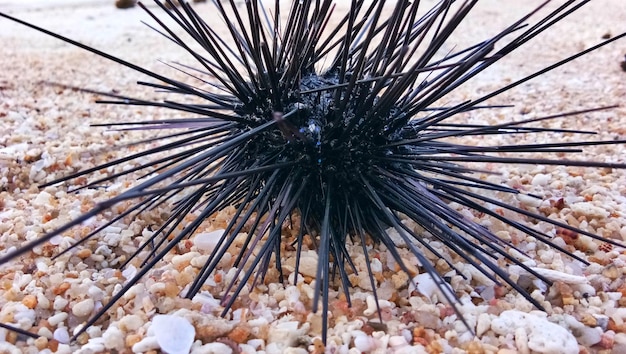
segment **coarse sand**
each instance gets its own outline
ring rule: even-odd
[[[184,244],[151,271],[108,314],[71,343],[68,338],[135,273],[137,268],[117,269],[168,210],[166,205],[132,219],[123,219],[69,254],[52,260],[52,256],[128,206],[123,204],[0,268],[0,323],[11,323],[40,336],[37,340],[0,329],[0,352],[20,353],[55,352],[177,352],[164,339],[176,332],[182,344],[195,331],[194,353],[256,352],[277,353],[321,352],[321,316],[310,313],[313,270],[303,267],[299,285],[270,283],[243,292],[234,312],[220,319],[219,299],[230,276],[227,259],[203,293],[192,301],[180,297],[209,253],[195,246],[206,233],[223,228],[229,217],[228,210],[212,217],[200,231],[204,233]],[[588,267],[481,215],[458,208],[461,212],[495,231],[498,236],[515,240],[531,258],[525,260],[555,282],[548,290],[518,269],[509,269],[514,277],[527,284],[534,298],[545,306],[546,313],[537,311],[520,295],[494,284],[455,256],[449,255],[466,277],[454,274],[449,282],[460,297],[471,300],[459,308],[477,336],[473,336],[434,290],[423,284],[422,297],[410,288],[408,276],[396,272],[394,263],[382,245],[370,250],[385,324],[379,326],[360,244],[348,246],[360,275],[351,277],[354,308],[348,309],[337,285],[334,290],[327,352],[341,353],[626,353],[626,252],[581,236],[563,235],[546,223],[523,220],[556,237],[555,242],[589,259]],[[139,148],[121,146],[149,136],[146,132],[118,132],[89,126],[96,123],[179,117],[176,113],[152,108],[95,104],[97,95],[60,87],[54,83],[145,98],[163,98],[160,94],[135,84],[146,76],[3,18],[0,22],[0,253],[54,229],[136,182],[137,175],[126,176],[107,189],[87,189],[78,194],[66,192],[71,183],[39,189],[36,185],[128,154]],[[493,145],[566,141],[626,139],[626,73],[619,67],[626,54],[626,40],[620,40],[494,98],[489,103],[515,107],[465,113],[457,118],[468,123],[497,123],[603,106],[622,105],[609,110],[551,121],[544,126],[597,131],[593,136],[566,134],[514,135],[462,140],[466,143]],[[481,167],[500,173],[482,177],[545,197],[543,201],[499,195],[504,200],[606,237],[626,241],[626,170],[564,167],[506,165]],[[1,11],[166,75],[180,75],[159,61],[193,63],[193,58],[140,22],[152,20],[139,8],[116,10],[112,0],[0,0]],[[450,95],[450,102],[461,102],[489,92],[566,57],[626,31],[626,7],[623,0],[594,0]],[[482,0],[443,50],[462,48],[490,37],[537,6],[540,1]],[[624,144],[589,147],[566,158],[626,163]],[[219,31],[225,31],[210,2],[193,5]],[[399,250],[417,272],[416,260],[404,246]],[[287,276],[296,252],[284,254]],[[317,254],[308,252],[305,263],[315,266]],[[348,2],[338,1],[336,12],[341,12]],[[194,328],[176,325],[182,317]],[[555,1],[546,6],[554,9],[564,1]],[[445,262],[434,262],[445,273]]]

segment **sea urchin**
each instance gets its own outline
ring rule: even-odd
[[[95,229],[73,248],[117,221],[169,202],[175,203],[166,219],[126,262],[149,250],[138,272],[82,329],[89,327],[180,242],[192,236],[207,218],[230,206],[235,212],[185,296],[196,296],[235,240],[244,232],[243,242],[231,265],[238,270],[222,297],[225,315],[243,288],[263,280],[272,261],[282,280],[281,251],[289,238],[297,252],[295,274],[304,248],[314,247],[319,255],[314,285],[313,312],[321,306],[323,322],[327,322],[330,289],[336,276],[349,302],[350,274],[357,271],[345,246],[349,239],[359,239],[369,268],[367,238],[385,246],[405,273],[409,271],[397,250],[390,229],[409,247],[423,269],[444,289],[444,281],[423,253],[432,252],[444,258],[430,243],[436,239],[494,282],[504,281],[540,309],[541,305],[510,277],[497,260],[502,259],[521,267],[539,279],[549,281],[508,252],[516,247],[450,207],[449,202],[486,214],[578,260],[583,259],[552,242],[551,236],[486,207],[485,203],[616,245],[620,243],[481,194],[476,189],[518,194],[519,190],[471,176],[479,169],[470,163],[531,164],[624,168],[626,164],[522,157],[529,153],[571,153],[589,145],[617,144],[623,141],[604,141],[496,146],[463,145],[458,139],[479,135],[585,131],[533,127],[529,124],[608,108],[603,107],[493,125],[476,125],[451,122],[452,117],[471,110],[496,108],[484,103],[501,93],[624,36],[619,35],[492,92],[466,101],[443,105],[442,98],[588,2],[571,0],[528,25],[528,20],[539,15],[545,4],[490,38],[464,49],[450,49],[447,41],[478,1],[442,1],[424,12],[419,1],[352,1],[348,13],[336,15],[332,0],[293,1],[285,17],[278,1],[267,7],[260,1],[245,1],[245,8],[238,8],[234,0],[213,2],[231,37],[219,36],[208,20],[202,18],[184,1],[178,8],[168,0],[169,6],[156,2],[166,16],[180,27],[175,31],[151,10],[140,4],[156,23],[155,30],[190,54],[196,61],[195,67],[177,63],[170,65],[187,76],[193,84],[175,80],[7,15],[0,15],[38,30],[140,72],[157,81],[139,83],[171,94],[172,100],[150,101],[112,93],[83,90],[108,97],[107,104],[154,106],[184,112],[188,118],[110,123],[113,128],[176,132],[141,142],[163,144],[47,183],[45,187],[167,151],[172,153],[90,182],[79,189],[99,186],[123,175],[145,170],[145,179],[68,224],[0,257],[3,264],[123,201],[135,201],[123,213]],[[290,238],[283,235],[286,225],[296,231]],[[419,225],[420,230],[405,225],[405,217]],[[370,271],[371,285],[376,295],[377,282]],[[455,301],[452,292],[442,291],[449,301]],[[326,324],[321,337],[326,341]]]

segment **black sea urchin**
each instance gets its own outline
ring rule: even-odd
[[[543,5],[490,38],[464,49],[450,49],[447,41],[478,1],[441,1],[425,12],[418,1],[377,2],[352,0],[349,13],[335,14],[332,0],[293,1],[285,17],[278,1],[268,7],[257,1],[245,1],[245,8],[237,8],[234,0],[213,2],[231,37],[223,38],[210,26],[216,19],[203,19],[184,1],[179,8],[169,5],[156,4],[186,35],[185,39],[150,10],[140,4],[157,24],[153,29],[188,52],[196,61],[196,65],[171,64],[197,85],[174,80],[7,15],[1,15],[140,72],[157,81],[139,83],[172,94],[171,101],[149,101],[111,93],[83,90],[111,98],[103,103],[160,107],[189,114],[189,118],[115,123],[106,125],[120,129],[181,130],[141,142],[163,144],[45,184],[52,185],[167,151],[173,153],[90,182],[80,188],[97,187],[123,175],[145,170],[146,176],[139,183],[68,224],[0,257],[3,264],[121,202],[134,201],[126,210],[79,241],[75,247],[117,221],[174,200],[174,206],[166,219],[129,259],[150,250],[137,273],[78,333],[89,327],[180,242],[193,235],[203,221],[223,209],[234,205],[234,215],[186,295],[190,298],[197,294],[240,233],[248,234],[232,265],[238,271],[222,297],[226,314],[243,288],[264,279],[272,261],[282,277],[281,252],[289,241],[297,252],[295,274],[306,237],[319,254],[312,311],[321,309],[324,325],[321,338],[325,341],[330,287],[340,286],[349,302],[350,274],[356,270],[346,246],[348,238],[360,240],[369,267],[366,237],[385,245],[404,272],[409,272],[388,231],[391,227],[408,246],[423,269],[444,286],[444,281],[424,255],[424,251],[440,254],[429,242],[437,240],[495,282],[504,281],[540,309],[541,305],[510,277],[497,260],[518,265],[541,280],[549,281],[508,252],[516,247],[448,206],[450,201],[485,214],[578,260],[583,259],[552,242],[551,236],[487,207],[484,203],[613,244],[619,243],[481,194],[480,190],[517,194],[519,190],[471,176],[479,168],[465,163],[532,164],[624,168],[626,164],[522,157],[527,153],[577,153],[582,146],[624,143],[620,140],[496,146],[462,145],[457,138],[480,135],[555,132],[586,133],[582,131],[533,127],[529,124],[607,108],[598,108],[494,125],[476,125],[450,122],[458,113],[496,107],[483,104],[489,99],[624,36],[619,35],[492,92],[463,102],[441,103],[445,96],[589,1],[569,1],[541,16]],[[424,230],[421,234],[401,221],[409,217]],[[294,227],[294,237],[283,236],[284,226]],[[370,269],[371,287],[378,287]],[[331,15],[336,17],[336,25],[329,26]],[[454,294],[442,291],[453,302]]]

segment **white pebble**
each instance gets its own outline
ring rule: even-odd
[[[68,313],[64,312],[60,312],[48,318],[48,321],[50,325],[54,327],[56,326],[67,319],[68,315]]]
[[[575,213],[584,215],[593,218],[597,218],[602,219],[606,218],[611,214],[606,210],[597,206],[590,202],[579,202],[570,205],[571,210]]]
[[[406,246],[406,241],[398,232],[395,228],[391,227],[384,231],[391,240],[397,247],[401,247]],[[393,269],[395,268],[391,268],[389,269]]]
[[[195,246],[200,250],[210,252],[214,250],[221,237],[225,230],[223,229],[219,229],[211,232],[203,233],[197,233],[193,240]]]
[[[582,284],[587,283],[587,278],[583,276],[578,276],[562,272],[544,268],[535,267],[531,267],[531,269],[540,275],[551,281],[559,281],[563,282],[567,284]]]
[[[318,261],[317,253],[309,251],[308,253],[302,255],[300,259],[299,268],[299,273],[305,276],[316,277],[317,273]]]
[[[599,327],[589,328],[591,327],[583,327],[580,331],[580,335],[577,337],[580,344],[586,347],[590,347],[600,342],[602,335],[602,329]]]
[[[189,264],[193,258],[201,256],[200,255],[200,253],[196,252],[188,252],[186,253],[181,255],[177,255],[173,257],[172,257],[171,261],[174,266],[177,267],[181,267],[185,266]]]
[[[251,346],[256,350],[260,350],[263,349],[265,344],[264,340],[260,339],[251,339],[246,343]]]
[[[63,236],[58,235],[53,237],[49,240],[50,244],[57,246],[58,245],[63,241]]]
[[[285,290],[285,298],[287,301],[289,307],[294,308],[292,307],[300,301],[301,292],[300,294],[300,292],[296,286],[288,286]]]
[[[137,273],[137,269],[135,266],[131,265],[128,265],[122,272],[122,276],[127,280],[134,278]]]
[[[49,267],[48,266],[46,263],[42,262],[37,262],[36,265],[37,269],[42,272],[47,272]]]
[[[239,349],[241,354],[256,354],[257,352],[257,350],[253,347],[247,344],[239,344]],[[192,352],[193,354],[193,351]]]
[[[548,184],[551,178],[551,175],[547,174],[538,174],[534,176],[531,183],[534,186],[544,186]]]
[[[438,285],[431,275],[427,273],[423,273],[414,277],[412,281],[409,285],[409,292],[416,290],[421,294],[428,298],[432,300],[432,296],[436,294],[441,297],[438,299],[440,300],[446,299],[441,290],[439,286],[444,286],[448,293],[451,298],[454,298],[454,293],[452,289],[448,283],[443,282]]]
[[[528,335],[525,329],[526,328],[519,328],[515,329],[515,344],[520,354],[530,354],[530,350],[528,346]]]
[[[50,300],[46,297],[44,293],[39,293],[36,295],[37,299],[37,307],[41,309],[49,309],[50,307]]]
[[[195,328],[190,324],[188,320],[178,316],[168,315],[157,315],[152,319],[152,323],[150,327],[151,331],[157,339],[158,344],[161,349],[169,354],[188,354],[193,343],[195,335]]]
[[[26,322],[32,325],[35,321],[36,317],[36,314],[34,310],[30,309],[25,306],[21,304],[20,304],[16,307],[14,315],[14,321],[18,322],[18,323],[22,322]]]
[[[383,269],[382,264],[379,259],[375,258],[373,258],[371,262],[371,271],[374,273],[378,273],[382,272]]]
[[[53,306],[54,310],[55,310],[59,311],[64,309],[67,305],[70,302],[64,298],[60,296],[57,296],[54,301]]]
[[[60,327],[55,330],[52,337],[60,343],[64,344],[68,344],[70,341],[70,336],[68,330],[64,327]]]
[[[408,344],[404,336],[390,336],[389,339],[389,343],[388,341],[389,346],[394,347],[400,347],[408,345]]]
[[[219,342],[210,343],[197,347],[192,350],[191,354],[230,354],[234,351],[227,345]]]
[[[73,305],[72,310],[72,312],[75,316],[80,317],[84,317],[90,315],[94,309],[95,303],[93,299],[89,298],[77,303]]]
[[[385,308],[392,307],[392,303],[386,300],[378,299],[378,307],[376,301],[376,300],[373,296],[369,295],[366,299],[367,309],[364,310],[363,313],[365,316],[369,316],[377,312],[379,307],[382,309]]]
[[[544,317],[515,310],[508,310],[501,313],[499,317],[494,318],[491,323],[491,328],[495,333],[503,336],[513,334],[517,336],[523,337],[522,329],[527,336],[527,340],[516,340],[516,344],[522,346],[521,350],[527,344],[522,344],[521,342],[527,343],[528,348],[534,352],[548,354],[573,353],[578,353],[578,344],[575,337],[566,329],[549,321]]]
[[[479,338],[480,337],[490,328],[491,324],[491,318],[489,314],[485,313],[482,313],[477,317],[476,334]]]
[[[109,349],[113,349],[122,350],[125,344],[124,341],[124,336],[118,327],[111,326],[101,335],[104,340],[104,344],[105,348]]]
[[[521,193],[516,195],[519,202],[525,205],[533,207],[538,207],[542,204],[542,199],[536,198],[528,195],[522,194]]]
[[[40,328],[37,332],[38,335],[44,337],[48,338],[52,338],[53,337],[53,333],[46,327],[40,327]]]
[[[202,304],[202,309],[200,310],[204,313],[210,313],[216,309],[220,308],[220,301],[214,298],[211,294],[206,292],[196,294],[191,301]]]
[[[34,200],[33,203],[36,206],[45,206],[50,205],[50,203],[52,196],[48,193],[44,191],[41,191]]]
[[[291,348],[287,348],[282,351],[282,354],[307,354],[310,352],[303,348],[289,347]]]
[[[59,344],[59,345],[55,354],[69,354],[74,353],[74,352],[70,346],[69,344]]]
[[[86,329],[86,332],[89,336],[91,338],[101,337],[102,335],[102,333],[101,326],[91,326]],[[82,326],[78,326],[80,327],[83,328]]]
[[[146,337],[132,346],[132,351],[135,353],[140,353],[147,352],[147,351],[159,349],[159,344],[156,337],[150,336],[151,337]]]
[[[360,333],[355,336],[354,341],[354,347],[362,352],[368,352],[376,348],[376,340],[373,338],[369,336],[364,333]]]
[[[118,324],[122,329],[126,329],[128,331],[134,331],[140,328],[144,323],[140,316],[136,315],[127,315],[125,316],[119,320],[119,324]]]
[[[278,323],[272,326],[268,336],[267,343],[272,343],[276,344],[280,347],[281,351],[290,346],[293,346],[299,336],[304,335],[308,329],[310,324],[304,323],[301,328],[297,328],[301,325],[298,321],[287,321]]]
[[[13,345],[7,342],[0,342],[0,351],[1,353],[14,354],[20,354],[23,352],[22,351]]]
[[[103,299],[104,297],[104,292],[98,287],[94,285],[93,285],[91,286],[90,286],[87,292],[87,295],[92,299],[95,301],[98,300],[98,301]]]
[[[80,353],[99,353],[105,350],[104,339],[100,338],[90,338],[86,344],[81,347]]]

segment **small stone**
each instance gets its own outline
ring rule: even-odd
[[[126,335],[125,342],[126,347],[132,347],[136,344],[140,342],[142,338],[140,335],[136,334],[131,334],[127,336]]]
[[[402,347],[407,345],[408,344],[405,337],[403,336],[391,336],[390,335],[388,344],[393,348],[398,347]]]
[[[614,337],[615,339],[615,334],[613,331],[609,331],[602,334],[600,342],[596,345],[604,349],[609,349],[613,348],[615,342]]]
[[[168,282],[166,283],[165,284],[164,291],[163,291],[166,297],[173,298],[177,297],[180,292],[180,290],[177,285],[173,282]]]
[[[76,255],[83,260],[89,258],[92,254],[92,253],[91,249],[85,248],[77,252]]]
[[[520,354],[530,354],[530,350],[528,346],[528,335],[525,329],[521,327],[516,329],[514,333],[516,346]]]
[[[479,338],[480,337],[490,328],[491,324],[491,318],[489,314],[483,313],[478,316],[476,328],[476,334]]]
[[[616,333],[614,337],[614,340],[613,353],[626,353],[626,333]]]
[[[223,229],[219,229],[211,232],[202,233],[198,233],[193,239],[194,244],[198,249],[202,251],[209,252],[213,251],[219,241],[225,230]]]
[[[18,354],[22,353],[17,347],[12,344],[8,342],[0,342],[0,351],[1,353],[14,354]]]
[[[156,338],[159,346],[163,351],[169,354],[188,354],[195,337],[195,328],[190,324],[188,320],[178,316],[168,315],[157,315],[152,319],[152,323],[150,329]]]
[[[33,201],[33,205],[39,206],[43,206],[50,205],[50,203],[52,196],[48,193],[44,191],[41,191]]]
[[[45,295],[44,293],[38,293],[36,297],[37,301],[37,304],[40,309],[46,309],[44,310],[50,309],[51,302],[50,301]]]
[[[89,338],[89,334],[84,332],[77,336],[75,342],[83,346],[88,342]]]
[[[312,277],[316,277],[317,272],[318,260],[317,255],[310,252],[306,255],[302,255],[299,266],[299,271],[302,275]]]
[[[534,186],[544,186],[548,184],[551,178],[551,175],[547,174],[538,174],[534,176],[531,183]]]
[[[232,348],[227,345],[223,343],[216,342],[214,343],[210,343],[194,348],[191,352],[191,354],[229,354],[233,353]]]
[[[33,295],[29,295],[31,294],[27,295],[22,299],[22,304],[26,306],[27,308],[32,309],[36,306],[38,302],[36,297]]]
[[[600,342],[602,337],[602,330],[599,328],[593,328],[585,327],[580,330],[580,334],[577,338],[579,343],[586,347],[590,347]]]
[[[150,336],[152,337],[148,337],[144,338],[138,342],[135,343],[132,347],[132,351],[135,353],[142,353],[157,349],[159,349],[159,345],[156,337]]]
[[[70,342],[70,338],[68,330],[64,327],[59,327],[61,328],[58,328],[54,331],[53,338],[60,343],[65,344],[69,343]]]
[[[402,272],[394,274],[391,277],[393,285],[395,289],[401,289],[405,287],[409,282],[409,277],[405,272]]]
[[[69,284],[71,283],[66,282],[62,283],[57,287],[53,289],[53,294],[56,295],[61,295],[65,293],[70,287],[71,285]]]
[[[618,278],[622,274],[621,270],[616,267],[615,265],[611,264],[609,266],[605,267],[603,271],[602,270],[602,275],[612,280],[614,280]]]
[[[110,326],[102,335],[102,339],[104,340],[104,345],[106,349],[113,349],[122,350],[124,346],[124,338],[122,333],[119,328],[114,326]]]
[[[134,7],[136,4],[136,0],[117,0],[115,3],[116,8],[122,9],[126,9]]]
[[[608,316],[604,315],[594,315],[595,320],[596,318],[597,326],[599,326],[604,331],[606,331],[608,326],[609,318]]]
[[[493,319],[491,324],[491,328],[496,334],[503,335],[515,334],[515,345],[521,345],[535,352],[547,354],[574,353],[578,353],[578,345],[575,337],[568,331],[564,328],[549,321],[545,318],[515,310],[508,310],[501,313],[500,316]],[[524,334],[528,340],[523,340]],[[518,347],[519,350],[524,349]],[[523,335],[521,331],[525,332]]]
[[[416,290],[427,298],[432,300],[432,295],[437,294],[439,299],[444,299],[446,298],[443,292],[447,292],[449,296],[454,296],[454,292],[451,287],[448,283],[444,282],[440,284],[428,273],[423,273],[418,275],[413,278],[413,282],[409,284],[409,292]],[[415,287],[412,285],[415,284]]]
[[[579,303],[579,301],[572,296],[563,296],[562,301],[563,301],[563,305],[578,305]]]
[[[120,319],[118,325],[121,330],[128,331],[134,331],[140,328],[144,323],[144,322],[139,315],[127,315]]]
[[[474,340],[468,344],[466,349],[467,353],[468,354],[484,354],[485,350],[482,343],[476,340]]]
[[[48,349],[53,352],[57,352],[60,344],[57,340],[53,339],[48,341]]]
[[[584,314],[580,320],[580,322],[589,327],[596,327],[597,325],[597,320],[593,315],[589,314]]]
[[[542,201],[543,200],[524,194],[521,194],[521,193],[516,196],[519,201],[523,204],[527,206],[534,207],[538,207],[541,205]]]
[[[60,312],[48,318],[48,324],[49,322],[50,326],[55,327],[59,324],[67,319],[68,315],[68,313],[64,312]]]
[[[376,347],[376,343],[375,339],[370,336],[369,336],[364,333],[355,336],[354,341],[354,347],[362,352],[368,352],[375,348]]]
[[[586,216],[589,218],[596,218],[603,219],[608,217],[611,214],[605,209],[595,205],[591,202],[577,202],[579,203],[574,203],[570,205],[573,213]]]
[[[54,311],[55,310],[60,311],[64,309],[68,305],[69,301],[66,299],[60,296],[57,296],[54,301],[53,304]]]
[[[236,343],[241,344],[241,343],[245,343],[248,338],[249,338],[251,331],[250,327],[246,325],[242,324],[241,325],[237,325],[228,335],[228,337]]]
[[[34,343],[37,348],[37,349],[42,350],[48,347],[48,339],[45,337],[42,336],[35,339]]]
[[[91,314],[94,308],[95,304],[93,299],[86,299],[82,301],[73,305],[72,309],[72,313],[76,316],[79,317],[83,317],[87,316]]]

